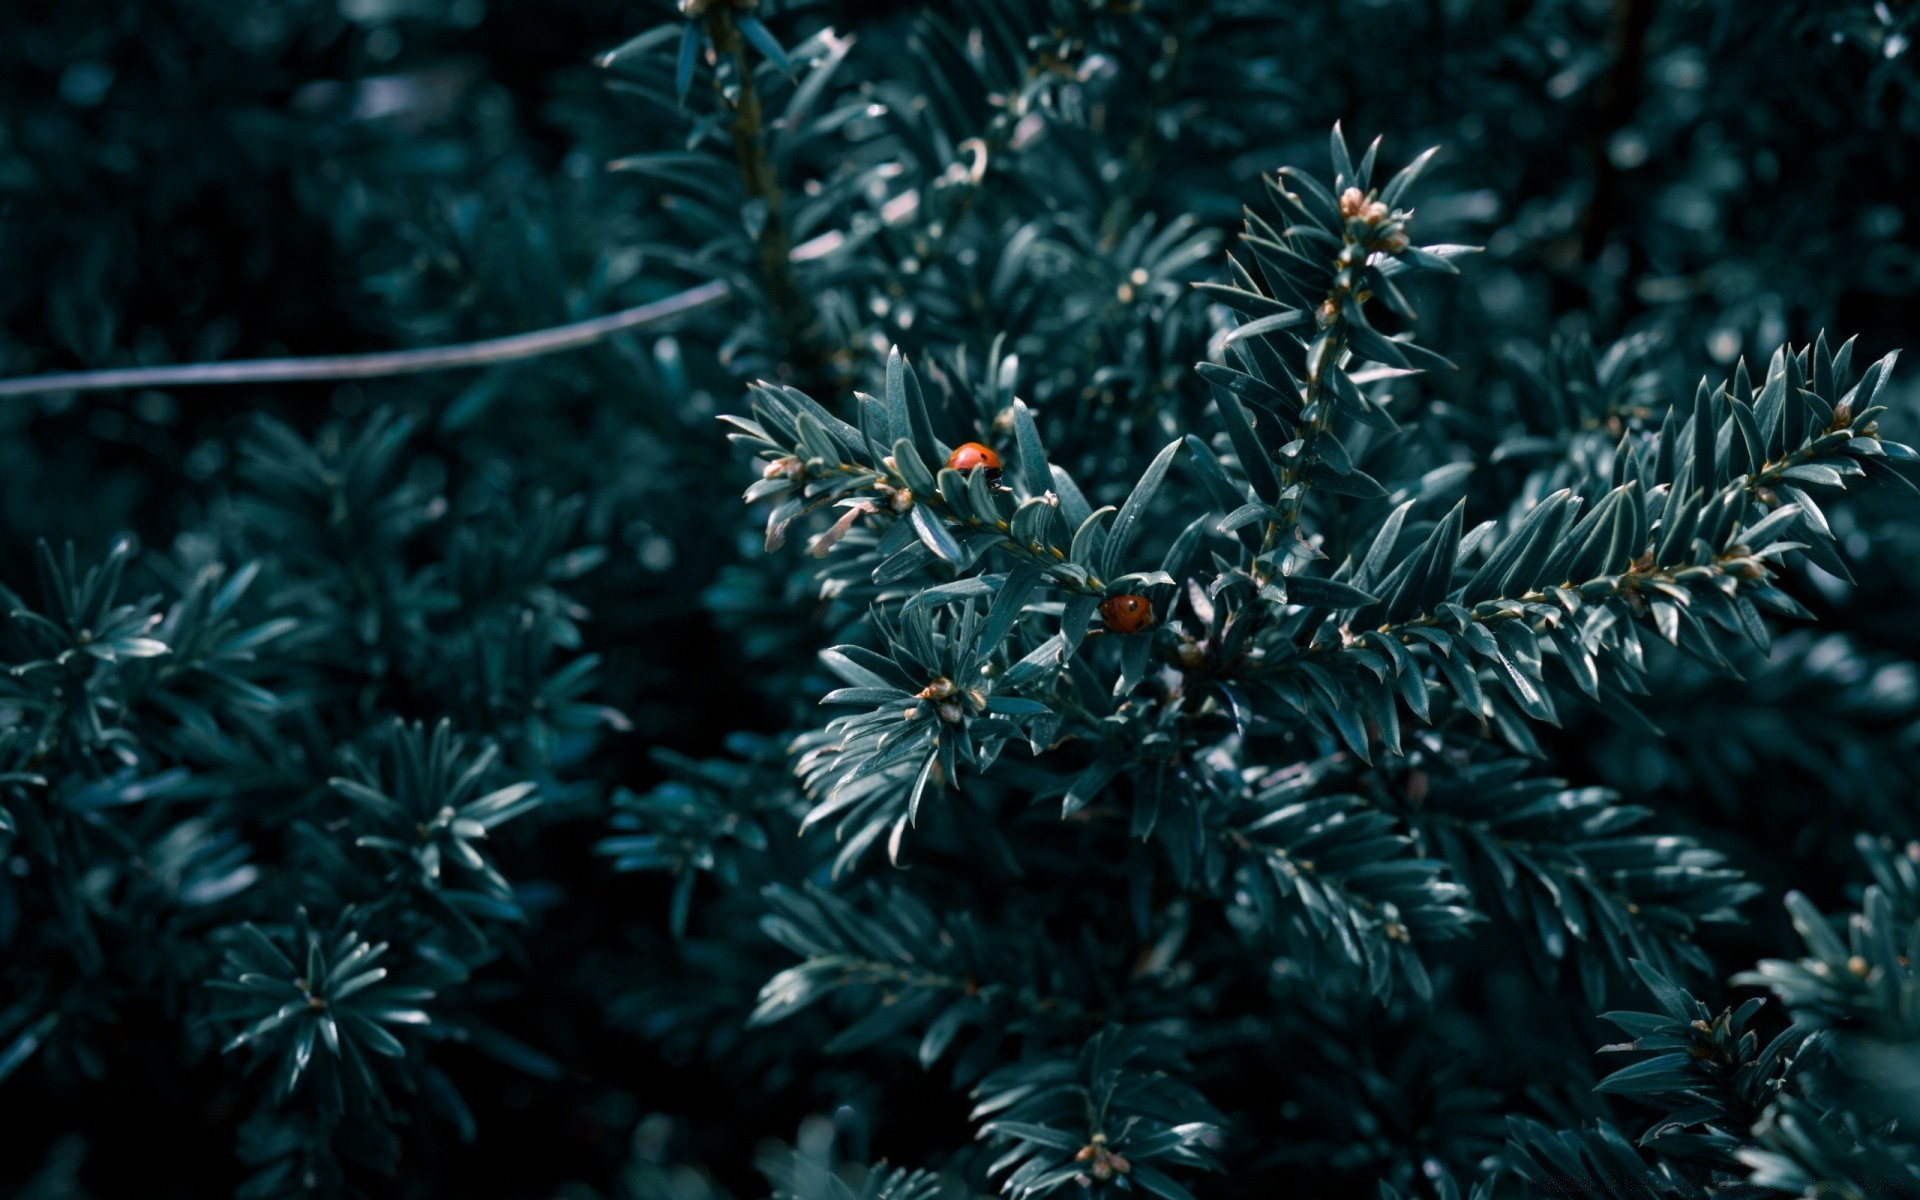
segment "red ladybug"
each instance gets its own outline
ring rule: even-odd
[[[1002,470],[1002,459],[994,450],[980,443],[968,442],[954,449],[945,466],[965,474],[976,467],[984,467],[991,476],[997,476]]]
[[[1100,604],[1099,611],[1107,628],[1112,631],[1123,634],[1137,633],[1149,627],[1154,621],[1154,614],[1151,602],[1143,596],[1129,594],[1109,597]]]

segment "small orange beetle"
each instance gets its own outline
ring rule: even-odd
[[[1002,459],[992,448],[976,442],[967,442],[956,448],[947,461],[946,466],[964,474],[976,467],[984,467],[991,476],[997,476],[1002,470]]]
[[[1154,614],[1151,602],[1143,596],[1129,594],[1109,597],[1100,603],[1099,610],[1107,629],[1122,634],[1134,634],[1147,628],[1154,622]]]

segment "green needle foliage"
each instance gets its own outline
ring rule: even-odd
[[[561,325],[722,282],[726,301],[562,355],[387,382],[19,397],[0,412],[0,1095],[10,1116],[0,1187],[25,1196],[564,1197],[568,1200],[1187,1200],[1216,1196],[1676,1200],[1920,1197],[1920,641],[1914,388],[1894,368],[1920,298],[1912,5],[1633,0],[1266,5],[1236,0],[969,0],[940,4],[90,1],[25,15],[0,43],[0,357],[5,374],[440,345]]]

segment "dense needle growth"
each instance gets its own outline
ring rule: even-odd
[[[1370,1196],[1435,1200],[1920,1197],[1920,757],[1920,478],[1911,386],[1895,368],[1920,288],[1910,216],[1920,105],[1911,5],[1741,5],[1682,0],[1315,4],[981,0],[927,7],[686,0],[679,4],[96,2],[24,16],[0,45],[0,374],[449,343],[549,326],[724,281],[726,303],[568,355],[378,383],[52,395],[0,401],[7,551],[0,568],[0,1094],[10,1118],[0,1182],[25,1196],[509,1196],[667,1200]]]

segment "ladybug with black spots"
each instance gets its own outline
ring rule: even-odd
[[[1004,464],[999,454],[991,448],[978,442],[968,442],[954,449],[947,461],[946,466],[963,474],[968,473],[977,467],[986,469],[989,482],[998,482]]]
[[[1153,604],[1145,597],[1133,594],[1110,596],[1099,605],[1099,612],[1108,630],[1122,634],[1138,633],[1150,627],[1154,621]]]

